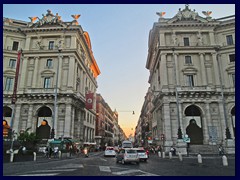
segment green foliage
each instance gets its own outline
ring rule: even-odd
[[[20,133],[18,137],[18,141],[20,142],[22,146],[24,146],[29,149],[33,149],[38,142],[40,142],[40,140],[36,134],[36,133],[31,132],[30,134],[29,132],[30,128],[27,128],[24,132]]]

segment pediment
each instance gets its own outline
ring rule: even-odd
[[[56,15],[52,15],[54,14],[50,11],[52,10],[47,10],[47,14],[45,16],[43,13],[41,18],[37,17],[29,17],[29,18],[31,21],[31,23],[29,23],[29,27],[37,28],[38,27],[66,27],[67,25],[61,20],[61,16],[57,15],[59,14],[57,12]]]
[[[197,12],[196,13],[194,9],[192,12],[191,8],[190,10],[187,4],[185,8],[186,9],[181,10],[180,8],[178,12],[172,19],[171,19],[167,21],[168,24],[181,23],[194,23],[198,22],[201,23],[205,23],[209,21],[207,19],[200,16],[199,16]]]

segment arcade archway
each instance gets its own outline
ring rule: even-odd
[[[202,126],[201,113],[200,109],[196,106],[194,105],[190,105],[192,106],[187,107],[185,111],[185,115],[188,122],[188,124],[186,128],[186,134],[189,136],[190,140],[190,144],[203,144],[203,133]]]

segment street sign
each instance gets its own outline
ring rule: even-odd
[[[185,135],[183,139],[184,142],[189,143],[190,143],[190,137],[189,139],[188,135]]]

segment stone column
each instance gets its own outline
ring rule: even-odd
[[[13,126],[13,130],[18,133],[19,131],[19,123],[21,120],[21,114],[20,116],[21,110],[21,105],[19,104],[15,104],[15,110],[14,117]]]
[[[164,32],[160,32],[159,37],[161,38],[159,40],[160,46],[165,46],[165,33]]]
[[[172,141],[172,122],[170,116],[170,109],[169,104],[168,102],[164,102],[163,106],[164,118],[163,116],[164,120],[165,141],[164,144],[166,152],[167,151],[169,151],[171,146],[172,146],[173,142]]]
[[[77,48],[77,40],[76,36],[71,36],[71,49],[73,49]]]
[[[59,62],[59,68],[58,73],[59,71],[58,78],[58,87],[57,88],[61,89],[62,81],[62,62],[63,56],[61,56],[59,55],[58,59],[59,57],[58,62],[59,60],[58,64]]]
[[[220,76],[218,68],[217,58],[217,54],[216,53],[212,53],[213,67],[214,73],[215,85],[219,87],[220,85]]]
[[[210,42],[210,46],[216,45],[214,36],[214,32],[212,31],[209,32]]]
[[[176,81],[177,85],[181,85],[179,83],[179,72],[178,61],[177,57],[178,59],[178,54],[176,53],[173,55],[175,56],[174,59],[175,63],[174,61],[176,72],[176,79],[177,83]]]
[[[36,84],[38,83],[38,67],[39,69],[38,65],[39,61],[39,57],[36,57],[35,59],[34,68],[33,79],[32,84],[32,88],[36,88]]]
[[[226,134],[226,126],[224,116],[224,110],[223,106],[222,101],[219,101],[219,118],[218,118],[220,121],[220,123],[219,123],[221,127],[222,131],[221,133],[222,135],[221,139],[225,139],[226,137],[225,132]],[[221,99],[221,97],[218,98]]]
[[[72,112],[72,108],[71,104],[66,104],[65,117],[65,125],[64,134],[66,137],[70,137],[71,128],[72,114],[71,116]]]
[[[75,107],[72,107],[72,111],[71,115],[72,115],[71,125],[71,129],[70,136],[73,137],[74,135],[74,127],[75,123],[74,125],[75,113]]]
[[[166,61],[166,54],[161,54],[161,58],[160,69],[160,76],[162,87],[163,89],[167,89],[168,85],[168,75]]]
[[[26,82],[27,67],[28,56],[27,58],[26,56],[26,58],[24,58],[22,62],[21,75],[19,89],[18,93],[19,92],[20,93],[24,93],[23,92],[26,86],[25,82]]]
[[[202,119],[203,123],[202,122],[203,126],[202,128],[203,134],[203,144],[208,144],[209,143],[209,139],[208,126],[208,121],[205,115],[202,115]]]
[[[25,48],[22,50],[30,50],[31,38],[32,37],[27,37],[26,40],[25,44]]]
[[[199,53],[200,55],[201,71],[202,79],[202,85],[205,86],[207,85],[206,74],[206,69],[204,63],[205,63],[204,60],[205,62],[204,57],[204,53]]]
[[[33,104],[29,104],[28,115],[27,124],[27,128],[31,128],[32,131],[33,127],[32,129],[33,115]]]
[[[69,61],[68,77],[68,81],[67,86],[68,86],[68,90],[72,91],[73,89],[74,75],[74,70],[75,58],[72,56],[70,56]]]

